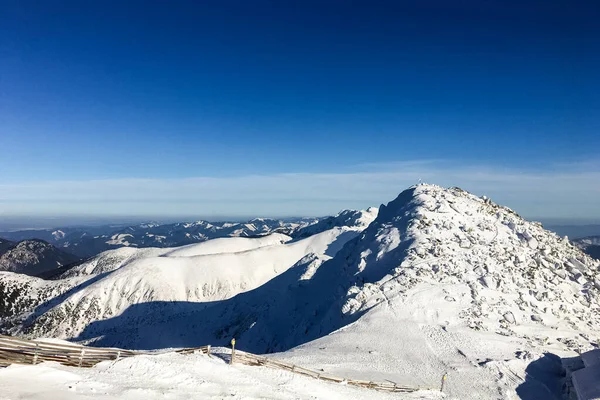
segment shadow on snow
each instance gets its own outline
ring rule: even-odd
[[[583,365],[580,357],[563,358],[551,353],[545,353],[543,357],[533,361],[527,366],[526,371],[525,381],[517,387],[516,391],[519,397],[524,400],[558,400],[569,399],[569,393],[572,389],[568,375],[566,370],[575,370],[581,368]]]

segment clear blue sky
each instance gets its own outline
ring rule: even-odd
[[[577,178],[596,179],[600,157],[600,5],[596,2],[558,1],[244,1],[0,1],[0,215],[19,214],[221,214],[231,215],[323,213],[384,202],[421,174],[443,184],[464,185],[476,191],[491,191],[484,185],[463,178],[470,171],[486,171],[500,180],[524,174],[551,182],[565,168]],[[343,178],[355,174],[370,174],[368,182],[384,180],[390,189],[355,193]],[[339,188],[319,197],[317,187],[306,185],[313,177],[336,176]],[[581,204],[564,201],[543,212],[549,216],[581,214]],[[599,182],[584,181],[586,212],[596,209]],[[279,179],[296,188],[277,198]],[[518,209],[521,193],[515,190],[506,200]],[[415,175],[389,179],[389,175],[407,171]],[[290,173],[306,175],[299,182],[285,176]],[[264,201],[268,194],[270,207],[252,206]],[[537,197],[532,199],[530,214],[535,214]],[[45,196],[47,186],[61,192]],[[183,178],[215,180],[190,183]],[[210,197],[206,190],[228,193]],[[230,193],[221,189],[236,184]],[[511,190],[511,180],[501,191]]]

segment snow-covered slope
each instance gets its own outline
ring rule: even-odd
[[[339,321],[340,330],[281,355],[287,361],[317,366],[333,372],[357,374],[367,379],[383,378],[408,384],[435,385],[443,374],[448,374],[445,392],[453,398],[514,398],[517,394],[526,398],[560,399],[562,365],[550,362],[550,369],[535,367],[537,374],[528,375],[524,370],[533,364],[544,365],[545,352],[574,357],[577,351],[597,346],[597,333],[600,329],[600,264],[588,257],[564,239],[544,230],[540,224],[525,221],[509,209],[457,189],[444,189],[429,185],[422,185],[402,193],[397,199],[380,209],[379,217],[361,236],[321,268],[335,268],[356,282],[347,289],[343,306],[323,307],[318,312],[323,316],[309,335],[319,337],[317,330],[329,330],[331,321]]]
[[[173,248],[143,248],[139,249],[130,247],[123,247],[118,249],[106,251],[89,260],[82,264],[67,271],[60,276],[62,278],[87,275],[94,275],[115,270],[126,264],[139,259],[144,259],[154,257],[186,257],[225,253],[235,253],[275,244],[282,244],[292,239],[286,235],[278,234],[273,234],[262,237],[250,239],[246,238],[222,238],[210,240],[205,242]]]
[[[376,219],[359,236],[348,242],[330,261],[307,256],[286,271],[256,289],[204,307],[192,302],[139,304],[118,317],[92,324],[78,338],[99,344],[143,348],[225,343],[235,336],[240,347],[255,352],[286,351],[276,356],[305,365],[356,378],[386,379],[405,384],[437,388],[443,374],[448,373],[448,391],[455,399],[509,397],[524,387],[550,393],[555,389],[543,381],[525,380],[525,368],[546,352],[567,356],[595,346],[600,328],[600,295],[599,264],[563,238],[544,230],[540,224],[524,220],[511,210],[456,188],[446,189],[431,185],[420,185],[405,191],[386,206],[382,206]],[[557,383],[562,379],[558,365],[558,375],[552,377]],[[127,323],[130,319],[141,315],[134,325]]]
[[[38,307],[86,281],[88,277],[80,278],[74,278],[67,280],[52,281],[26,275],[0,271],[0,333],[5,333],[15,326],[19,326],[25,316]]]
[[[133,305],[157,302],[192,302],[200,307],[204,307],[216,301],[227,299],[239,293],[254,289],[281,273],[309,254],[321,260],[331,258],[344,243],[357,235],[359,231],[346,228],[335,228],[302,240],[292,241],[290,237],[280,234],[257,238],[235,238],[221,239],[175,249],[133,249],[125,248],[106,252],[87,262],[67,272],[63,278],[55,281],[57,286],[70,288],[38,307],[32,315],[22,315],[27,318],[20,330],[34,336],[41,335],[68,338],[76,337],[91,323],[119,315]],[[12,282],[10,276],[2,276],[0,280],[6,287]]]
[[[246,400],[257,399],[286,400],[294,399],[345,400],[390,400],[399,398],[397,393],[385,393],[340,384],[336,385],[274,369],[253,367],[238,364],[230,365],[218,357],[195,354],[185,355],[172,353],[162,355],[125,358],[117,362],[111,361],[104,362],[92,368],[80,368],[66,367],[51,362],[37,365],[14,365],[0,370],[0,398],[37,400],[58,399],[78,399],[177,400],[200,399],[205,400],[242,399]],[[419,392],[402,398],[423,399],[423,393]],[[441,399],[435,393],[431,393],[433,399]]]
[[[77,262],[80,258],[56,248],[47,242],[40,240],[24,240],[15,244],[5,241],[0,242],[0,271],[7,271],[36,276],[42,275],[70,264]]]
[[[317,233],[319,233],[332,228],[345,226],[360,229],[364,229],[377,217],[378,209],[375,207],[371,207],[366,210],[344,210],[334,216],[324,218],[304,227],[300,227],[294,230],[291,234],[295,237],[307,237]]]
[[[171,251],[164,253],[166,256],[177,257],[188,257],[202,255],[218,254],[226,252],[233,253],[256,249],[262,247],[278,244],[284,244],[292,239],[285,235],[276,233],[269,235],[249,240],[245,238],[221,238],[208,241],[201,243],[179,247]]]

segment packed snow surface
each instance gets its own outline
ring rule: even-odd
[[[253,367],[236,364],[230,366],[220,359],[203,355],[182,355],[173,353],[153,356],[141,356],[102,363],[90,369],[66,367],[53,363],[45,363],[35,366],[15,365],[0,370],[0,399],[5,400],[27,399],[32,400],[63,399],[113,399],[136,400],[170,399],[174,400],[201,399],[259,399],[290,400],[294,399],[353,400],[398,399],[396,395],[339,384],[331,384],[279,370]],[[423,393],[413,394],[402,398],[423,399]],[[425,398],[440,399],[439,394],[431,393]]]

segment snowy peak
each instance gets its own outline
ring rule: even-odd
[[[54,240],[58,240],[57,241],[64,238],[66,233],[61,230],[56,230],[52,232],[52,238],[53,236]]]
[[[5,244],[4,251],[0,252],[0,271],[8,271],[35,276],[39,276],[57,270],[62,267],[76,262],[81,260],[75,256],[60,250],[45,241],[39,240],[24,240],[20,242],[11,244]]]
[[[360,283],[350,288],[343,312],[350,314],[369,308],[387,291],[400,295],[421,284],[465,284],[471,289],[471,305],[460,314],[471,328],[513,334],[513,324],[530,322],[555,323],[562,318],[569,318],[572,326],[583,332],[589,331],[591,326],[600,329],[600,263],[570,244],[568,240],[544,229],[539,223],[526,221],[511,210],[457,188],[445,189],[432,185],[419,185],[406,190],[386,206],[381,207],[378,217],[340,257],[345,257],[346,274],[357,277]],[[590,342],[582,339],[580,346],[589,346]],[[449,296],[448,301],[456,300]]]
[[[365,229],[377,217],[378,209],[374,207],[371,207],[366,210],[344,210],[338,213],[337,215],[325,218],[305,227],[299,229],[292,234],[296,237],[306,237],[337,227],[347,227],[352,229],[361,230]]]

